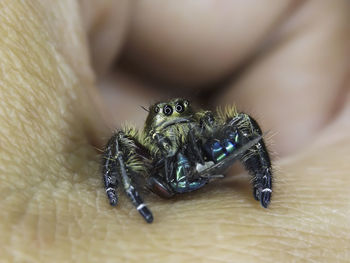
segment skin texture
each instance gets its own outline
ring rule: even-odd
[[[277,1],[273,4],[256,1],[219,1],[188,2],[176,1],[87,1],[5,1],[0,3],[0,261],[35,262],[91,261],[106,262],[140,262],[141,258],[154,262],[291,262],[295,261],[346,262],[350,261],[350,197],[348,193],[350,186],[350,92],[349,67],[350,27],[350,7],[348,1]],[[269,209],[262,209],[252,196],[248,176],[243,170],[230,171],[226,179],[215,182],[196,192],[165,201],[149,194],[143,196],[157,219],[152,225],[146,225],[123,194],[117,208],[110,207],[104,192],[100,173],[98,148],[122,122],[128,120],[141,127],[147,115],[138,106],[147,105],[172,91],[176,95],[197,94],[202,91],[208,94],[205,100],[192,99],[206,108],[235,102],[239,108],[256,117],[270,140],[269,148],[274,152],[275,176],[272,202]],[[167,83],[161,87],[181,85],[176,91],[160,88],[158,83]],[[221,80],[227,80],[220,87],[215,84]],[[121,62],[117,68],[112,67],[116,61]]]

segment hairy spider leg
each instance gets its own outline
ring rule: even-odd
[[[118,200],[118,198],[116,192],[116,188],[118,183],[117,179],[117,175],[115,171],[113,171],[115,159],[114,160],[115,153],[114,153],[110,143],[108,143],[108,145],[104,153],[103,158],[103,162],[102,169],[104,184],[106,191],[107,196],[111,205],[116,207]]]
[[[266,147],[263,139],[261,138],[258,142],[241,156],[241,160],[244,165],[248,171],[252,174],[253,178],[252,182],[254,191],[253,189],[254,198],[259,201],[264,208],[267,208],[270,202],[272,190],[272,170],[270,158]],[[248,115],[244,113],[240,113],[234,118],[227,121],[228,125],[237,129],[238,128],[238,141],[242,146],[258,136],[262,136],[262,132],[259,126],[255,120]]]
[[[108,159],[114,161],[109,164],[115,171],[119,171],[116,174],[120,179],[123,185],[125,192],[132,202],[136,208],[143,217],[147,223],[151,223],[153,220],[153,216],[151,212],[148,208],[144,203],[141,197],[138,192],[135,188],[129,175],[128,175],[123,156],[127,156],[129,149],[126,147],[122,147],[122,143],[121,143],[123,139],[127,139],[123,132],[119,131],[116,135],[112,137],[108,143],[107,148],[106,155],[113,154]],[[108,188],[106,188],[108,198],[110,198]],[[108,177],[104,170],[104,178]],[[112,148],[113,149],[109,154],[108,149]],[[104,162],[104,168],[106,165]],[[110,169],[105,171],[110,171]],[[111,204],[111,198],[110,201]]]

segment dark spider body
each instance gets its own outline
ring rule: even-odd
[[[145,187],[162,197],[167,197],[196,190],[208,183],[212,178],[222,178],[225,170],[233,164],[236,160],[240,160],[253,177],[253,195],[265,208],[269,205],[272,191],[272,172],[270,159],[262,137],[262,133],[256,121],[244,113],[238,113],[234,107],[227,108],[223,111],[219,109],[214,113],[210,111],[204,111],[194,112],[188,101],[183,99],[173,99],[169,101],[157,103],[151,106],[143,131],[139,132],[133,128],[126,128],[115,133],[108,142],[105,148],[103,162],[103,177],[107,195],[111,205],[115,206],[118,200],[116,191],[120,183],[136,208],[149,224],[153,221],[152,213],[144,203],[138,191]]]

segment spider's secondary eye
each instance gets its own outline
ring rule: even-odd
[[[163,109],[163,113],[168,116],[170,116],[173,112],[173,110],[171,106],[169,105],[165,105]]]
[[[183,106],[188,106],[189,105],[189,101],[188,100],[184,100],[183,104],[185,105]]]
[[[157,106],[156,105],[154,109],[155,113],[158,113],[160,110],[161,109]]]
[[[179,113],[183,112],[184,110],[184,105],[181,103],[177,103],[175,107],[175,110]]]

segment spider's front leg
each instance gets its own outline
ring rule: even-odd
[[[148,223],[153,222],[153,216],[151,212],[143,202],[143,201],[135,187],[129,174],[127,173],[138,171],[133,171],[133,167],[141,167],[134,164],[134,166],[128,165],[127,161],[134,157],[133,161],[135,161],[137,147],[134,141],[123,132],[119,131],[109,140],[106,146],[102,165],[103,175],[106,192],[111,205],[115,206],[117,203],[117,196],[116,191],[118,186],[118,182],[121,182],[127,195],[130,199],[135,207]]]
[[[272,171],[270,158],[264,141],[262,138],[262,132],[256,121],[248,115],[244,113],[240,113],[235,117],[228,121],[227,125],[237,130],[237,141],[239,145],[243,145],[247,144],[256,138],[261,136],[261,139],[241,156],[241,160],[246,168],[253,176],[253,183],[254,191],[253,193],[256,200],[260,201],[262,206],[266,208],[270,202],[272,190]]]
[[[262,137],[262,133],[256,121],[248,115],[243,113],[239,114],[233,110],[226,112],[225,116],[218,114],[219,123],[224,122],[223,126],[213,130],[213,134],[209,131],[210,136],[203,146],[204,151],[209,159],[215,162],[216,164],[200,173],[201,176],[206,176],[215,173],[219,173],[225,171],[237,159],[241,160],[245,167],[253,176],[254,196],[256,200],[260,201],[262,206],[266,208],[270,203],[272,188],[272,172],[270,159],[264,142]],[[211,129],[211,125],[206,125]]]

